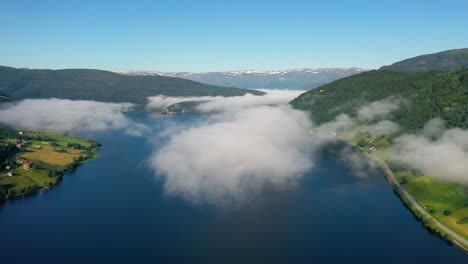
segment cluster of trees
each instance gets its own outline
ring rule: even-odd
[[[88,141],[90,142],[90,146],[86,149],[91,150],[98,148],[100,148],[102,146],[99,142],[95,141]]]
[[[48,172],[48,176],[49,178],[58,177],[60,178],[63,177],[63,171],[57,170],[49,170]]]
[[[73,158],[73,162],[66,167],[66,171],[72,171],[76,169],[78,167],[85,161],[92,158],[94,155],[94,154],[91,150],[87,150],[84,154]]]
[[[2,125],[0,125],[0,160],[1,169],[3,169],[5,165],[6,166],[10,166],[15,164],[14,158],[13,158],[19,151],[15,144],[8,142],[5,141],[7,139],[16,137],[18,135],[17,131],[9,127]],[[1,142],[2,141],[4,141],[4,143]]]
[[[26,194],[39,189],[40,188],[36,185],[33,185],[25,186],[21,188],[17,189],[11,187],[13,186],[9,185],[0,185],[0,201],[3,200],[5,200],[11,197],[13,197],[19,195]]]
[[[91,144],[87,147],[86,147],[78,143],[69,143],[67,144],[67,148],[72,148],[82,150],[87,150],[89,152],[93,150],[94,149],[98,148],[102,146],[101,144],[95,141],[87,141]]]
[[[45,141],[55,141],[55,139],[47,135],[38,133],[23,133],[25,134],[18,136],[22,139],[28,140]]]
[[[0,139],[10,138],[14,138],[18,136],[18,131],[8,126],[0,124]]]
[[[9,161],[19,150],[14,143],[0,143],[0,164],[4,164],[9,163]]]
[[[55,146],[53,150],[56,152],[63,153],[68,153],[68,151],[64,148],[60,147],[60,146],[59,144],[56,148]]]
[[[73,158],[73,162],[66,167],[66,171],[73,171],[80,166],[83,161],[87,159],[84,156],[80,155],[80,156]]]
[[[78,143],[68,143],[67,146],[67,148],[81,149],[85,149],[86,148],[82,145]]]

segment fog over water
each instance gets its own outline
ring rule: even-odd
[[[108,262],[207,263],[406,263],[425,262],[466,263],[466,254],[429,233],[401,203],[379,169],[366,158],[348,148],[329,149],[336,141],[335,132],[353,130],[358,122],[354,116],[343,114],[331,122],[318,126],[313,123],[307,113],[292,109],[286,104],[257,104],[241,109],[237,107],[214,114],[165,116],[157,113],[120,113],[120,106],[96,102],[59,101],[51,98],[50,105],[54,107],[54,117],[38,114],[50,104],[48,100],[30,100],[1,106],[1,121],[36,129],[58,129],[79,137],[97,140],[103,144],[98,158],[87,162],[76,171],[66,175],[60,185],[36,195],[6,202],[0,208],[2,261],[6,263],[31,263],[46,259],[48,263],[104,263]],[[464,131],[450,132],[439,121],[434,121],[414,137],[428,139],[421,145],[441,143],[463,147]],[[137,137],[128,131],[128,127],[143,128]],[[104,115],[94,114],[84,108],[99,109]],[[387,119],[381,115],[375,124]],[[21,121],[30,118],[35,121]]]
[[[167,194],[181,197],[190,202],[220,205],[247,201],[258,194],[265,185],[271,185],[279,189],[290,188],[308,171],[313,168],[319,152],[328,144],[336,140],[336,135],[341,133],[354,134],[361,121],[373,121],[366,129],[379,135],[392,135],[400,131],[400,126],[386,118],[406,101],[399,98],[390,98],[365,104],[358,109],[355,116],[342,113],[332,121],[318,126],[313,124],[311,116],[307,113],[292,108],[287,104],[303,91],[263,90],[266,94],[262,96],[247,95],[230,97],[175,97],[155,96],[148,99],[148,108],[161,108],[184,100],[201,101],[198,107],[201,112],[216,112],[206,116],[204,121],[193,126],[186,126],[182,124],[167,125],[164,130],[154,134],[154,127],[131,119],[122,113],[122,109],[132,108],[131,104],[104,103],[92,101],[55,99],[31,99],[0,105],[0,122],[19,127],[36,130],[53,130],[66,132],[121,130],[130,135],[143,137],[151,144],[168,139],[162,147],[158,146],[146,160],[148,165],[153,169],[157,178],[163,180]],[[397,153],[395,161],[426,174],[458,182],[467,182],[468,160],[468,131],[459,129],[446,130],[441,119],[431,120],[421,133],[400,135],[394,141],[395,145],[390,151]],[[366,170],[376,168],[368,159],[346,148],[341,153],[344,161],[362,177],[366,176]]]

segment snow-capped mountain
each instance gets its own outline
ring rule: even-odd
[[[242,70],[237,71],[196,73],[186,72],[170,72],[148,71],[138,71],[116,70],[112,72],[128,75],[155,75],[182,78],[213,85],[255,89],[259,88],[274,89],[311,89],[332,81],[366,71],[365,69],[357,68],[329,68],[307,69],[294,69],[279,71]]]

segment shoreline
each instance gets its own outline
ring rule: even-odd
[[[38,132],[32,133],[28,132],[20,134],[19,138],[23,140],[21,148],[16,146],[20,150],[12,153],[8,156],[6,161],[1,161],[10,166],[0,178],[0,203],[4,203],[10,200],[31,196],[59,185],[62,181],[65,175],[74,172],[77,168],[90,161],[98,157],[98,151],[102,145],[96,141],[72,137],[65,135],[52,132]],[[14,136],[10,138],[6,138],[5,142],[16,140]]]
[[[398,195],[400,199],[413,214],[416,218],[420,220],[425,227],[436,234],[440,237],[456,245],[460,248],[466,252],[468,252],[468,240],[467,240],[446,226],[441,223],[427,212],[422,205],[419,204],[415,198],[410,195],[398,181],[395,176],[393,172],[385,161],[378,158],[372,155],[366,154],[369,158],[377,162],[383,171],[387,179],[391,184],[393,189]],[[436,227],[432,226],[433,223]]]
[[[43,191],[46,191],[53,188],[57,186],[63,181],[63,177],[68,174],[73,172],[81,166],[85,164],[87,162],[94,159],[95,158],[89,158],[91,159],[84,160],[77,165],[79,166],[77,166],[71,170],[67,170],[67,169],[60,171],[61,175],[61,176],[58,177],[56,182],[52,184],[52,185],[39,187],[26,192],[17,194],[13,196],[10,196],[4,199],[0,197],[0,205],[9,201],[10,200],[20,199],[25,197],[32,196],[33,196]],[[16,177],[14,176],[3,176],[6,177]]]

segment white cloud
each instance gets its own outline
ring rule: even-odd
[[[340,155],[342,160],[350,167],[357,176],[363,178],[368,176],[370,172],[376,171],[378,167],[376,163],[371,159],[367,157],[362,154],[357,152],[348,146],[349,147],[344,147],[341,151]]]
[[[310,158],[312,150],[310,131],[311,124],[306,114],[300,111],[294,110],[287,106],[272,107],[268,106],[263,106],[240,111],[220,114],[213,116],[209,123],[191,128],[172,136],[167,144],[153,154],[150,162],[152,166],[165,181],[165,189],[170,194],[180,196],[188,200],[196,202],[206,202],[219,205],[228,202],[237,202],[246,200],[257,193],[266,184],[272,184],[278,188],[282,188],[295,183],[296,179],[313,166],[313,162]]]
[[[373,102],[369,104],[365,105],[358,109],[358,119],[364,121],[370,121],[385,118],[388,114],[397,110],[402,102],[402,100],[393,98],[389,98],[382,100]]]
[[[243,96],[227,97],[219,98],[205,102],[201,103],[199,107],[198,107],[200,111],[205,112],[214,112],[227,111],[240,110],[244,109],[258,106],[263,105],[272,105],[285,104],[297,97],[305,91],[289,90],[262,90],[267,94],[260,96],[256,96],[251,94],[247,94]]]
[[[174,97],[161,95],[157,95],[157,96],[148,97],[148,102],[146,106],[147,109],[163,109],[168,107],[173,104],[188,101],[201,101],[214,100],[218,97],[209,96],[193,97]]]
[[[125,103],[106,103],[93,101],[57,99],[54,98],[50,99],[29,99],[13,103],[2,104],[0,108],[0,122],[10,125],[27,129],[39,130],[70,131],[101,131],[109,129],[125,129],[130,135],[140,136],[148,130],[144,125],[132,123],[122,112],[122,109],[131,107],[131,104]]]
[[[431,138],[436,138],[440,136],[446,129],[444,120],[443,120],[439,118],[435,118],[426,123],[423,129],[423,133],[426,137]]]
[[[201,112],[220,112],[238,110],[264,105],[271,105],[286,104],[305,91],[289,90],[259,90],[267,93],[260,96],[250,94],[246,94],[242,96],[234,96],[230,97],[214,96],[190,97],[179,97],[157,96],[149,97],[147,107],[149,109],[163,109],[173,104],[188,101],[201,101],[201,102],[198,108]]]
[[[384,121],[380,121],[373,125],[368,128],[369,131],[376,134],[386,136],[394,134],[400,131],[400,126],[397,124],[391,121],[387,120],[382,120]]]
[[[395,140],[395,161],[409,168],[418,170],[425,174],[437,177],[446,180],[464,183],[468,183],[468,131],[460,129],[450,129],[442,133],[440,137],[434,140],[423,135],[405,135],[400,137]]]
[[[266,183],[281,189],[291,186],[306,172],[313,168],[317,152],[328,143],[335,142],[338,133],[353,133],[358,123],[357,119],[344,114],[339,115],[333,121],[314,128],[307,113],[292,109],[285,104],[300,93],[296,91],[271,91],[263,96],[248,95],[235,97],[203,98],[199,107],[201,111],[218,113],[210,116],[207,121],[193,127],[171,130],[168,141],[160,148],[155,150],[150,160],[150,164],[159,178],[163,179],[166,192],[170,195],[177,196],[196,203],[208,203],[218,205],[230,202],[241,202],[250,199],[257,194]],[[375,169],[375,165],[366,157],[346,149],[339,154],[358,177],[365,177],[369,171]],[[389,107],[391,99],[363,106],[360,116],[374,119],[384,117],[393,107]],[[380,121],[372,126],[373,131],[382,134],[391,134],[397,132],[399,128],[395,123],[388,121]],[[366,114],[370,108],[379,113],[371,116]],[[167,132],[161,135],[168,136]]]
[[[334,120],[323,124],[315,128],[314,130],[316,133],[321,135],[325,137],[330,137],[335,138],[336,134],[347,132],[356,126],[356,123],[354,119],[350,117],[346,114],[341,114],[337,116],[336,116]]]

